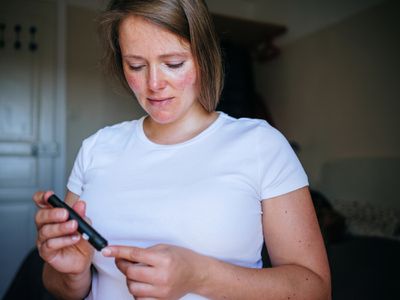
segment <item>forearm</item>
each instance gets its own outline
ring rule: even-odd
[[[90,268],[84,272],[80,274],[64,274],[57,271],[49,265],[45,263],[43,271],[43,282],[47,290],[59,299],[67,300],[82,299],[88,295],[90,291],[91,285],[91,272]]]
[[[308,269],[297,265],[285,265],[273,268],[259,269],[245,268],[228,264],[214,259],[209,259],[199,287],[197,293],[211,299],[277,299],[288,299],[327,300],[331,299],[330,290],[330,283],[323,279],[315,273]]]

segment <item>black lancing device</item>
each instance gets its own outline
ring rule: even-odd
[[[48,203],[54,207],[67,209],[69,215],[68,220],[73,219],[77,221],[78,225],[78,232],[80,232],[85,240],[88,240],[91,245],[97,250],[99,251],[108,245],[107,240],[100,235],[97,231],[82,218],[67,204],[59,198],[54,194],[48,198]]]

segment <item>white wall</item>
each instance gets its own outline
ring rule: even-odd
[[[398,169],[400,158],[400,91],[399,87],[400,79],[400,3],[396,1],[389,1],[353,16],[338,24],[298,40],[283,47],[282,54],[279,58],[264,65],[256,66],[257,85],[269,105],[278,127],[291,139],[298,141],[302,148],[300,156],[314,186],[322,189],[332,197],[350,197],[391,206],[400,207],[397,191]]]
[[[247,0],[256,3],[257,7],[254,11],[254,18],[261,21],[269,22],[286,25],[288,29],[288,33],[278,39],[278,43],[282,45],[315,32],[330,25],[339,23],[346,18],[373,5],[383,2],[383,0],[346,0],[342,1],[322,0],[304,0],[300,1],[296,0]]]

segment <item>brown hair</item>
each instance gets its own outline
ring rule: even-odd
[[[131,92],[124,75],[118,37],[118,31],[121,21],[129,15],[135,15],[140,16],[169,31],[189,42],[193,56],[197,64],[199,83],[199,101],[206,110],[210,112],[215,110],[218,103],[223,86],[223,73],[221,53],[217,37],[212,20],[204,0],[111,0],[105,12],[100,15],[99,22],[99,31],[104,50],[103,64],[106,70],[112,74],[121,84]]]

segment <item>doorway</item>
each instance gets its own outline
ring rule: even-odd
[[[62,187],[65,183],[65,156],[64,152],[65,142],[65,118],[64,97],[60,97],[60,70],[59,43],[60,21],[57,17],[60,13],[59,1],[46,0],[18,0],[14,1],[1,1],[0,6],[0,147],[0,243],[2,247],[0,281],[0,298],[1,298],[26,254],[35,246],[36,231],[34,223],[34,216],[36,209],[31,199],[35,190],[52,189],[59,193],[65,193]]]

